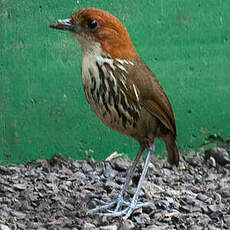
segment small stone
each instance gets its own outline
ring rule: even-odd
[[[186,212],[187,213],[192,212],[192,207],[189,205],[182,205],[180,208],[180,210]]]
[[[218,204],[220,204],[222,200],[221,195],[218,193],[214,192],[213,195],[214,193],[215,200],[216,200]]]
[[[227,225],[228,226],[230,227],[230,215],[225,215],[224,217],[224,221]]]
[[[115,225],[109,225],[107,226],[102,226],[101,225],[100,230],[117,230],[117,226]]]
[[[129,166],[130,168],[131,162],[129,162],[125,156],[121,158],[114,159],[113,163],[116,170],[120,171],[124,171],[128,170]]]
[[[84,173],[88,173],[93,171],[93,169],[90,164],[85,161],[84,161],[82,165],[82,170]]]
[[[78,171],[75,173],[69,178],[67,179],[71,181],[78,180],[84,181],[86,178],[85,174],[79,171]]]
[[[200,165],[200,161],[198,161],[195,159],[193,158],[195,157],[184,157],[185,161],[189,164],[194,167],[196,167]]]
[[[133,212],[134,215],[142,214],[143,212],[143,211],[142,207],[135,209]]]
[[[169,204],[173,204],[174,203],[174,199],[170,197],[165,197],[165,198],[168,202]]]
[[[115,170],[113,170],[110,164],[110,163],[107,162],[105,168],[105,173],[104,171],[105,178],[112,180],[113,179],[116,177],[117,173]]]
[[[215,205],[209,205],[208,208],[211,212],[216,212],[218,209],[219,208]]]
[[[25,219],[26,215],[26,214],[21,212],[15,211],[11,211],[11,214],[17,218],[18,219]]]
[[[129,220],[124,220],[118,228],[120,230],[128,230],[135,229],[135,225],[134,225],[133,221],[132,221],[128,219]]]
[[[209,225],[208,228],[208,230],[219,230],[221,228],[217,228],[213,226]]]
[[[151,220],[149,216],[150,215],[145,214],[147,213],[142,213],[142,214],[135,216],[134,217],[134,218],[138,225],[149,224]]]
[[[85,223],[83,227],[83,230],[91,230],[95,228],[96,228],[96,226],[90,223]]]
[[[216,168],[216,162],[214,158],[212,157],[210,157],[207,161],[208,164],[213,167]]]
[[[157,195],[155,194],[159,194],[164,192],[164,190],[158,186],[153,183],[149,181],[144,181],[142,187],[142,189],[146,195],[148,199],[153,199],[151,198]]]
[[[187,196],[186,199],[187,204],[190,205],[194,205],[195,203],[195,201],[193,197],[191,196]]]
[[[210,213],[210,209],[208,209],[207,205],[201,205],[201,209],[204,214],[209,214]]]
[[[28,224],[27,228],[30,229],[36,229],[40,227],[41,227],[42,224],[37,222],[28,222]]]
[[[190,230],[203,230],[203,227],[196,225],[194,225],[190,227]]]
[[[159,208],[164,209],[168,209],[169,207],[169,202],[165,201],[167,200],[159,199],[161,200],[157,200],[155,203],[156,207]]]
[[[211,220],[208,215],[202,215],[200,219],[198,221],[199,224],[203,225],[207,225]]]
[[[230,198],[230,188],[228,187],[224,187],[222,188],[217,192],[220,193],[221,197],[224,198]]]
[[[27,187],[27,185],[25,184],[15,184],[12,186],[16,189],[21,190],[21,191],[26,189]]]
[[[17,223],[17,228],[20,229],[26,229],[26,225],[21,223]]]
[[[132,197],[134,195],[136,191],[136,187],[132,187],[127,191]],[[144,196],[144,193],[142,189],[141,189],[139,194],[139,198],[140,197]]]
[[[110,193],[115,189],[118,189],[116,190],[120,189],[120,186],[112,181],[110,180],[109,180],[104,184],[106,185],[104,185],[107,192]]]
[[[3,174],[1,173],[7,174],[11,174],[11,170],[8,168],[0,164],[0,173]]]
[[[200,193],[201,194],[198,194],[196,198],[199,200],[203,201],[204,202],[209,198],[207,196]]]
[[[72,164],[76,169],[79,169],[81,166],[80,161],[73,161]]]
[[[10,230],[10,229],[7,225],[1,224],[0,225],[0,230]]]

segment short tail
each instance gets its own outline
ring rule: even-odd
[[[178,166],[179,162],[179,153],[176,143],[176,138],[170,133],[167,134],[167,135],[162,138],[165,143],[166,148],[168,152],[168,161],[170,164]]]

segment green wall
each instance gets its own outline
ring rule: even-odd
[[[13,0],[0,0],[0,152],[0,161],[4,163],[26,161],[39,158],[49,158],[56,152],[79,159],[85,157],[87,151],[97,159],[102,159],[109,154],[115,151],[124,152],[134,156],[138,146],[136,142],[109,129],[99,122],[90,109],[85,99],[80,78],[80,69],[81,51],[79,45],[67,32],[51,30],[48,25],[56,19],[68,17],[74,10],[86,7],[95,7],[107,10],[118,17],[125,24],[140,55],[157,76],[168,95],[173,106],[177,124],[178,134],[178,143],[181,150],[201,149],[213,142],[230,143],[230,12],[230,0],[224,0],[132,0],[113,1],[61,0],[39,0],[35,1]],[[157,153],[162,153],[165,148],[157,141]]]

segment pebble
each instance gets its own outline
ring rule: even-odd
[[[10,229],[7,225],[1,224],[0,225],[0,230],[10,230]]]
[[[122,158],[117,158],[112,161],[114,165],[114,168],[119,171],[124,171],[128,170],[131,165],[131,161],[126,159],[128,158],[126,157],[120,157]]]
[[[141,229],[148,230],[183,229],[230,229],[229,203],[230,199],[230,171],[218,164],[215,168],[203,161],[202,155],[195,154],[183,162],[183,171],[173,170],[166,164],[166,160],[156,157],[152,158],[149,170],[140,193],[138,202],[150,202],[152,205],[135,210],[129,220],[124,221],[120,218],[103,217],[88,213],[89,209],[115,200],[125,179],[126,172],[132,162],[126,156],[105,161],[98,162],[85,160],[77,161],[56,154],[51,160],[38,160],[30,163],[17,165],[7,165],[0,168],[0,230],[15,229],[15,222],[18,229],[35,229],[39,230],[56,229],[66,229],[118,230]],[[129,203],[133,195],[142,170],[143,160],[141,159],[124,199]]]
[[[13,211],[15,210],[11,211],[11,215],[17,218],[18,219],[25,219],[26,215],[27,214],[17,211]]]
[[[154,197],[158,194],[160,194],[164,192],[164,190],[158,186],[157,186],[153,183],[152,183],[149,181],[144,181],[142,187],[142,189],[145,193],[148,198],[148,199],[152,199]]]
[[[12,186],[16,189],[20,190],[24,190],[28,187],[27,186],[26,184],[15,184]]]
[[[108,226],[102,226],[101,225],[100,230],[117,230],[117,226],[115,225],[110,225]]]
[[[230,215],[225,215],[224,218],[224,220],[227,225],[227,227],[228,225],[230,229]]]
[[[197,199],[203,201],[204,202],[209,198],[207,196],[200,193],[200,194],[197,195]]]
[[[130,230],[135,229],[135,225],[134,225],[133,221],[132,221],[128,219],[123,221],[122,221],[121,225],[118,226],[118,229],[121,230]]]
[[[96,226],[90,223],[85,223],[83,227],[83,230],[91,230],[95,228],[96,228]]]
[[[113,170],[110,164],[111,163],[106,162],[106,165],[104,174],[106,178],[112,180],[116,177],[117,173],[115,170]]]
[[[149,224],[150,223],[150,219],[149,215],[145,213],[141,213],[141,214],[134,217],[134,219],[138,225]]]
[[[213,226],[209,225],[208,228],[208,230],[218,230],[220,229]]]
[[[84,161],[82,165],[82,170],[84,173],[88,173],[93,171],[93,169],[90,164]]]

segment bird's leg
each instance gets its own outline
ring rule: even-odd
[[[123,196],[133,175],[137,164],[138,163],[143,152],[145,148],[142,144],[141,144],[137,155],[132,165],[127,174],[125,181],[117,198],[117,204],[115,209],[114,212],[117,212],[122,204],[123,202]]]
[[[137,204],[138,198],[141,188],[142,185],[147,172],[147,171],[151,156],[151,154],[153,154],[155,150],[155,146],[153,145],[147,149],[147,155],[142,172],[141,176],[138,183],[137,188],[131,201],[127,206],[126,208],[120,211],[117,211],[119,210],[109,213],[99,213],[100,215],[109,216],[124,216],[123,219],[125,219],[129,218],[129,217],[133,211],[135,209],[146,206],[150,205],[150,203],[148,202]],[[127,203],[126,201],[125,204]]]
[[[96,213],[99,211],[100,211],[111,208],[112,207],[116,204],[116,207],[114,211],[115,212],[109,213],[106,214],[111,214],[117,212],[122,204],[127,204],[127,202],[124,202],[123,197],[124,194],[131,179],[135,170],[136,166],[139,161],[142,154],[145,148],[144,145],[141,144],[137,155],[131,167],[128,171],[124,184],[123,184],[120,192],[118,196],[114,201],[110,203],[106,203],[102,202],[100,203],[104,203],[104,205],[97,207],[93,209],[89,210],[89,213]],[[98,201],[97,199],[96,201]],[[102,214],[101,212],[100,214]]]
[[[143,153],[144,149],[143,147],[140,147],[138,154],[131,167],[128,173],[124,184],[123,185],[121,190],[116,200],[109,204],[104,205],[94,209],[90,211],[96,213],[97,212],[111,207],[115,204],[117,204],[115,209],[114,211],[108,210],[110,212],[106,213],[101,212],[97,214],[107,216],[114,216],[112,217],[119,216],[124,216],[123,218],[125,219],[130,218],[129,217],[133,211],[133,210],[151,204],[148,202],[137,204],[139,194],[145,177],[147,172],[149,161],[150,163],[151,154],[153,154],[155,150],[155,146],[153,144],[153,146],[147,149],[147,155],[142,172],[141,176],[138,183],[137,188],[132,199],[130,203],[129,202],[125,202],[123,199],[124,192],[125,192],[134,172],[136,165],[139,160],[142,153]],[[120,211],[119,210],[119,209],[123,204],[127,206],[127,207]]]
[[[141,187],[142,185],[147,172],[149,163],[150,162],[151,154],[153,154],[155,151],[155,145],[150,146],[152,147],[147,148],[147,154],[146,158],[142,172],[141,176],[139,180],[138,185],[133,197],[130,205],[124,217],[124,219],[130,218],[129,217],[134,209],[136,208],[139,194],[141,190]],[[144,204],[141,206],[145,206],[145,202]],[[149,204],[148,202],[147,205]],[[139,204],[138,206],[140,206]]]

